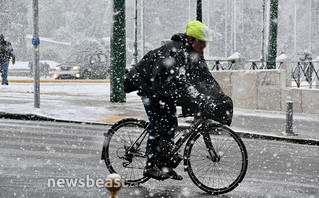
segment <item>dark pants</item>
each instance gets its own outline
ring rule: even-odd
[[[174,137],[178,122],[177,123],[176,110],[176,106],[174,102],[166,99],[161,99],[149,93],[139,92],[138,95],[141,96],[144,106],[150,122],[150,131],[148,139],[146,148],[147,160],[148,165],[152,165],[156,164],[159,166],[166,165],[157,163],[159,162],[167,161],[168,163],[171,149],[174,142]]]
[[[0,71],[2,74],[2,85],[8,85],[7,77],[8,71],[8,69],[9,61],[4,62],[0,61]]]

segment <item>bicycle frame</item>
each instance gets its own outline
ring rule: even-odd
[[[182,146],[193,134],[197,133],[199,128],[206,128],[208,125],[208,120],[203,118],[198,118],[193,121],[189,127],[181,132],[183,135],[177,140],[173,146],[172,151],[173,155],[179,154],[178,153],[178,151]],[[209,135],[208,135],[206,130],[202,130],[205,144],[209,153],[209,154],[208,158],[215,162],[219,161],[221,159],[220,158],[217,154],[214,148],[211,140]],[[142,142],[147,135],[147,130],[144,130],[134,143],[131,146],[128,150],[130,151],[130,150],[139,148],[142,143]],[[216,127],[220,125],[221,124],[216,124]]]
[[[201,126],[201,125],[205,123],[205,120],[203,118],[199,118],[199,119],[194,120],[188,128],[182,131],[183,134],[182,137],[179,138],[174,145],[172,151],[173,154],[177,153],[178,151],[187,140],[190,136],[196,132],[198,131],[196,129]]]

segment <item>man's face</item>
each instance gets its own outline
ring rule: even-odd
[[[195,51],[199,53],[203,53],[205,46],[206,48],[206,43],[207,42],[203,41],[193,38],[192,41],[192,46]]]

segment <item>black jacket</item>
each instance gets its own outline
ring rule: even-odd
[[[125,83],[125,91],[128,93],[132,91],[139,90],[152,93],[160,97],[176,99],[180,98],[185,91],[185,82],[192,84],[200,93],[211,96],[215,98],[218,98],[224,94],[220,87],[209,71],[207,67],[206,63],[202,54],[195,52],[187,42],[187,36],[184,34],[176,34],[171,37],[171,42],[147,53],[137,65],[126,74]]]
[[[6,41],[2,41],[4,42],[0,43],[0,62],[6,62],[10,60],[10,57],[12,57],[12,61],[15,62],[15,57],[11,43]]]
[[[153,94],[157,97],[166,101],[173,101],[178,105],[182,106],[183,114],[191,114],[200,112],[202,116],[219,121],[224,124],[230,125],[232,120],[233,106],[231,98],[225,95],[217,82],[213,77],[209,71],[203,55],[194,51],[192,47],[188,44],[186,34],[176,34],[171,37],[171,42],[147,53],[140,62],[125,75],[124,88],[126,93],[137,90]],[[194,89],[189,89],[190,86]]]

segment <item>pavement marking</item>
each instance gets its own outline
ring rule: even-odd
[[[108,82],[109,84],[110,80],[40,80],[41,83],[99,83]],[[29,79],[22,80],[18,80],[12,79],[14,80],[8,80],[8,82],[21,83],[32,83],[35,81],[33,80],[27,80]],[[2,81],[2,80],[0,81],[1,83]]]
[[[139,117],[127,116],[111,115],[106,115],[104,116],[99,117],[100,120],[113,122],[117,122],[123,119],[130,118],[143,119]]]

